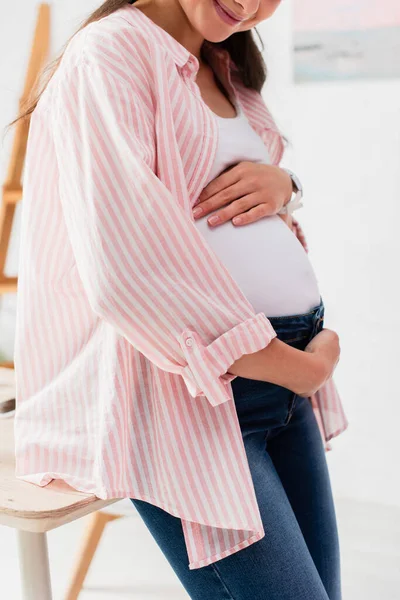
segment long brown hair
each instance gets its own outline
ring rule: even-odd
[[[238,68],[241,79],[246,87],[253,88],[260,92],[265,82],[267,75],[267,69],[262,55],[255,41],[251,30],[234,33],[225,40],[214,44],[227,50]],[[22,118],[28,118],[36,107],[41,96],[60,63],[66,47],[71,39],[70,37],[65,44],[60,54],[44,68],[37,81],[36,86],[21,111],[17,118],[8,125],[9,128]],[[81,30],[89,24],[109,15],[110,15],[120,8],[127,4],[134,4],[135,0],[107,0],[82,23],[77,31]],[[257,31],[263,51],[264,47],[262,40]]]

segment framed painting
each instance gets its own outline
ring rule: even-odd
[[[364,79],[395,78],[400,77],[400,0],[336,0],[328,2],[324,0],[294,0],[294,82]]]

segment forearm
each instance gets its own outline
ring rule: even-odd
[[[252,354],[245,354],[237,360],[229,367],[228,372],[235,375],[246,378],[267,381],[277,384],[297,392],[300,392],[307,388],[312,380],[319,377],[317,370],[317,365],[312,354],[292,347],[278,338],[274,338],[267,346],[259,351]]]

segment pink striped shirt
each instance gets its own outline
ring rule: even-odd
[[[217,149],[217,124],[196,83],[197,58],[137,8],[127,5],[76,34],[68,46],[62,62],[33,113],[29,135],[24,185],[15,350],[17,409],[15,420],[16,477],[43,487],[53,479],[64,479],[70,486],[103,499],[131,497],[150,502],[181,518],[191,570],[200,568],[247,547],[265,535],[240,430],[230,382],[236,377],[226,371],[243,354],[257,352],[277,335],[264,313],[256,313],[231,276],[200,234],[192,218],[192,207],[201,193]],[[282,138],[259,92],[244,87],[227,52],[204,43],[212,65],[234,91],[253,127],[266,144],[273,164],[279,164],[284,148]],[[331,379],[311,399],[326,451],[330,440],[348,426],[335,384]],[[302,229],[294,219],[293,231],[308,252]]]

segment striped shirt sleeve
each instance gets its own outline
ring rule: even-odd
[[[256,352],[266,346],[277,335],[264,313],[257,314],[228,271],[205,241],[188,212],[155,173],[151,166],[151,158],[155,151],[154,115],[146,103],[142,89],[132,73],[126,77],[96,55],[82,53],[82,57],[72,66],[68,65],[58,74],[50,111],[59,178],[59,195],[75,263],[85,293],[93,311],[161,369],[182,376],[192,397],[204,394],[213,406],[231,399],[226,383],[236,378],[226,371],[241,355]]]
[[[292,230],[302,245],[304,249],[307,254],[309,253],[309,249],[306,237],[302,227],[301,226],[298,220],[292,216]]]

